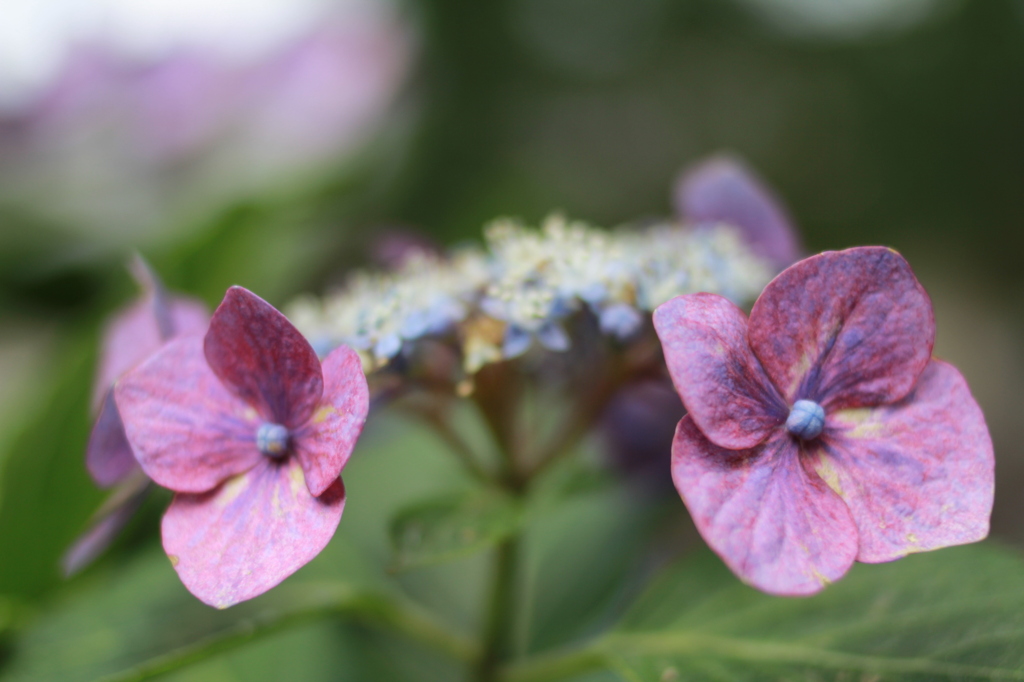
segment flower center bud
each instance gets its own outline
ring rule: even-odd
[[[813,401],[800,399],[796,401],[792,407],[786,421],[786,429],[793,435],[803,440],[812,440],[820,435],[824,427],[825,413],[821,405]]]
[[[260,425],[256,434],[256,441],[257,447],[261,454],[271,457],[277,457],[285,453],[289,443],[290,434],[288,429],[284,426],[276,423],[265,422]]]

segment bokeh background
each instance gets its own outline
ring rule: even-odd
[[[279,306],[302,291],[319,291],[365,261],[375,235],[412,229],[446,245],[477,238],[484,222],[502,214],[536,220],[554,209],[606,226],[670,214],[670,186],[682,167],[711,153],[729,151],[747,159],[786,202],[810,251],[880,243],[904,252],[934,300],[938,326],[937,354],[960,366],[984,410],[995,441],[998,473],[994,534],[1008,543],[1024,544],[1024,0],[406,0],[4,0],[0,13],[0,597],[29,609],[60,600],[67,589],[56,561],[102,498],[85,473],[82,456],[89,424],[88,397],[101,321],[134,293],[123,263],[133,247],[143,251],[172,287],[216,304],[227,285],[244,284]],[[154,502],[98,572],[154,544],[159,505]]]

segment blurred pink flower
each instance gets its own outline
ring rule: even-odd
[[[267,54],[246,61],[219,54],[215,45],[189,44],[149,61],[127,57],[104,44],[80,44],[70,50],[61,74],[28,106],[0,117],[0,180],[5,197],[75,228],[118,239],[128,232],[137,245],[140,233],[172,229],[219,206],[280,184],[286,186],[351,157],[383,124],[410,67],[414,35],[386,2],[363,2],[359,9],[328,17],[302,35]]]
[[[144,500],[150,489],[149,480],[142,474],[126,436],[122,420],[113,397],[113,385],[118,378],[157,350],[174,336],[200,333],[205,330],[209,320],[208,309],[199,301],[191,298],[168,295],[159,279],[144,260],[137,253],[129,267],[143,293],[137,301],[111,318],[105,326],[100,348],[100,361],[93,389],[93,408],[98,414],[86,445],[86,467],[95,482],[103,488],[116,486],[109,498],[93,516],[86,531],[70,546],[60,561],[65,575],[69,576],[83,569],[110,546]]]
[[[803,252],[797,232],[781,203],[754,172],[741,161],[727,155],[718,155],[705,160],[686,170],[674,188],[673,199],[678,216],[698,227],[726,223],[738,228],[755,253],[765,258],[780,270],[800,258]]]
[[[311,346],[284,316],[260,298],[240,287],[232,287],[214,314],[205,337],[191,336],[174,340],[118,382],[114,394],[124,420],[127,436],[145,473],[157,483],[177,493],[162,522],[163,545],[185,586],[203,602],[222,608],[264,593],[317,555],[332,537],[344,509],[345,491],[339,476],[354,446],[368,412],[368,388],[357,353],[343,346],[332,351],[321,364]]]
[[[205,305],[196,299],[168,295],[160,281],[141,257],[135,256],[131,269],[143,293],[139,300],[115,316],[106,324],[101,342],[99,367],[93,390],[93,409],[99,413],[89,438],[86,454],[87,469],[98,485],[108,487],[119,482],[138,467],[125,436],[121,418],[114,402],[112,388],[117,379],[156,351],[174,336],[202,333],[208,324],[209,314]]]
[[[983,416],[958,370],[931,357],[935,322],[930,301],[901,255],[883,247],[862,247],[840,252],[827,252],[799,262],[775,277],[754,305],[749,318],[725,298],[707,293],[676,297],[655,310],[654,321],[672,378],[689,414],[680,421],[673,444],[672,477],[704,539],[743,580],[764,591],[782,595],[810,595],[845,574],[854,560],[873,563],[894,560],[909,553],[980,540],[987,535],[994,490],[992,445]]]

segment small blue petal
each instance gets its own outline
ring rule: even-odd
[[[502,354],[506,359],[518,357],[526,352],[529,348],[532,342],[532,338],[530,333],[514,325],[509,325],[506,330],[503,345]]]
[[[408,314],[403,321],[401,328],[401,337],[412,340],[421,337],[429,331],[431,321],[427,311],[415,311]]]
[[[800,399],[795,402],[786,421],[786,428],[793,435],[803,440],[811,440],[818,437],[824,428],[825,412],[821,405],[813,401]]]
[[[340,345],[331,338],[327,336],[319,336],[310,339],[310,344],[319,358],[322,359],[326,357],[330,352]]]
[[[454,323],[464,319],[467,313],[464,305],[455,300],[445,297],[433,304],[428,311],[428,328],[427,333],[435,334],[439,334],[447,331]]]
[[[579,295],[582,300],[591,305],[598,305],[608,298],[608,289],[604,284],[597,282],[589,284],[583,288]]]
[[[365,351],[370,349],[372,345],[370,337],[364,334],[357,335],[351,335],[343,339],[343,342],[347,345],[356,350],[361,350]]]
[[[561,326],[551,323],[547,323],[537,331],[537,338],[539,343],[546,349],[557,352],[563,352],[568,350],[571,346],[571,342],[568,336]]]
[[[396,334],[390,334],[379,339],[374,348],[374,354],[380,358],[391,358],[398,354],[402,346],[402,339]]]
[[[600,312],[599,321],[601,331],[606,334],[612,335],[621,340],[625,340],[632,336],[640,329],[643,319],[640,313],[631,305],[624,303],[619,303],[609,306]]]
[[[506,314],[505,305],[499,300],[492,298],[483,298],[480,302],[480,309],[487,315],[495,319],[502,320],[506,319]]]
[[[573,297],[568,297],[560,296],[554,300],[549,310],[548,314],[550,318],[559,318],[568,316],[576,309]]]

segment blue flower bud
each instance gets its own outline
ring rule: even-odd
[[[795,402],[786,421],[786,429],[793,435],[803,440],[812,440],[820,435],[824,427],[825,413],[821,405],[813,401],[800,399]]]
[[[287,449],[290,437],[290,433],[286,426],[269,422],[264,422],[259,426],[256,436],[256,441],[257,447],[261,454],[271,457],[277,457],[283,455]]]

